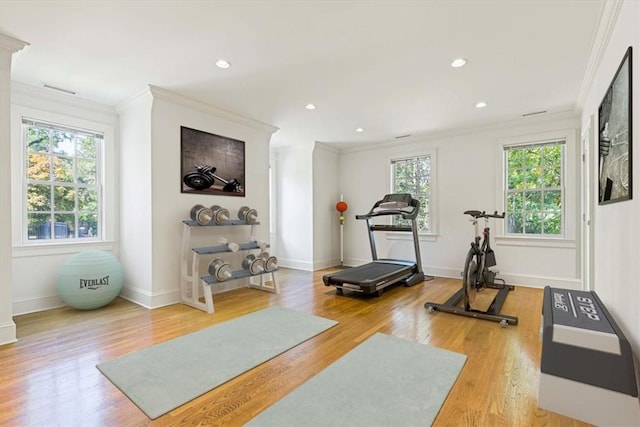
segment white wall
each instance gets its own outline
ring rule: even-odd
[[[56,280],[58,270],[72,255],[88,249],[111,251],[117,256],[117,238],[119,234],[117,188],[119,170],[115,159],[117,155],[117,140],[116,135],[118,119],[113,108],[75,98],[69,95],[60,94],[44,89],[13,82],[12,87],[11,135],[12,144],[11,173],[14,178],[12,185],[12,192],[13,298],[13,314],[21,314],[53,308],[63,304],[58,295]],[[23,170],[21,126],[22,115],[43,120],[103,132],[105,136],[105,157],[104,161],[105,183],[103,188],[104,208],[107,219],[104,224],[105,242],[75,242],[63,245],[39,242],[26,244],[22,244],[22,182]]]
[[[259,240],[269,241],[269,166],[268,162],[270,137],[276,128],[208,106],[159,88],[151,87],[153,101],[150,111],[145,99],[141,112],[143,116],[130,118],[140,122],[136,125],[132,122],[123,123],[123,127],[133,126],[132,132],[123,133],[123,162],[127,155],[126,148],[142,142],[144,148],[134,148],[132,154],[142,162],[143,173],[133,175],[123,180],[121,195],[123,200],[143,199],[131,204],[131,209],[123,208],[120,221],[133,231],[139,227],[144,230],[140,236],[130,239],[123,236],[121,252],[134,256],[140,250],[140,262],[150,275],[139,276],[139,281],[133,284],[137,292],[126,296],[137,302],[152,308],[179,302],[181,240],[183,228],[182,221],[188,219],[191,207],[196,204],[207,206],[216,204],[228,209],[234,217],[241,206],[248,206],[257,210],[261,225],[254,227],[254,237]],[[245,142],[246,197],[187,194],[181,194],[180,143],[180,126],[187,127],[240,140]],[[251,226],[233,227],[210,227],[192,231],[194,246],[214,246],[223,233],[230,241],[248,242]],[[136,159],[132,159],[128,168],[136,168]],[[147,123],[150,123],[150,138],[146,138]],[[206,265],[204,261],[200,273],[205,275]],[[238,260],[232,268],[240,268]],[[230,285],[244,285],[238,281]],[[132,269],[138,263],[130,263]]]
[[[340,200],[339,190],[338,163],[338,151],[320,143],[316,143],[313,152],[313,269],[316,270],[332,266],[338,265],[340,261],[339,256],[339,215],[335,207],[336,203]]]
[[[640,286],[640,153],[638,148],[640,140],[640,50],[640,1],[625,1],[619,13],[618,18],[587,96],[582,115],[583,127],[587,126],[592,116],[596,122],[592,124],[596,129],[590,148],[590,153],[598,153],[597,132],[597,118],[598,108],[628,47],[632,45],[633,51],[632,79],[633,89],[632,110],[633,133],[632,140],[634,145],[632,163],[633,200],[595,207],[593,222],[594,247],[595,251],[593,257],[595,276],[593,287],[626,335],[633,347],[636,355],[640,355]],[[592,199],[596,204],[598,199],[597,176],[591,178],[591,193]],[[593,170],[598,170],[598,157],[592,156]]]
[[[12,176],[21,176],[21,154],[20,119],[23,114],[70,124],[68,120],[100,126],[107,130],[108,138],[105,196],[107,200],[107,218],[104,242],[80,243],[60,245],[22,245],[20,241],[21,231],[21,203],[14,203],[11,207],[13,234],[12,269],[13,293],[7,300],[12,302],[13,315],[53,308],[62,305],[56,286],[57,271],[69,257],[83,250],[96,249],[113,252],[120,260],[125,270],[125,282],[122,295],[144,306],[153,308],[179,301],[181,233],[183,220],[188,218],[191,206],[197,203],[208,205],[218,204],[228,208],[234,216],[242,205],[247,205],[258,210],[261,226],[255,226],[254,238],[269,241],[268,162],[270,135],[276,128],[203,105],[158,89],[144,91],[119,107],[119,118],[115,109],[40,89],[14,83],[12,91],[11,142],[14,146],[10,166]],[[246,198],[180,194],[180,129],[181,125],[246,141]],[[251,227],[246,226],[226,233],[231,240],[248,240]],[[204,247],[217,243],[218,235],[204,233],[194,243]],[[21,200],[21,180],[13,180],[11,200]],[[11,245],[11,239],[3,236],[3,244]]]
[[[16,341],[16,327],[13,321],[12,259],[11,194],[12,189],[11,184],[11,117],[10,113],[11,107],[11,74],[12,54],[24,48],[26,43],[16,39],[0,34],[0,345]]]
[[[424,154],[425,150],[435,151],[436,215],[435,236],[421,237],[421,252],[424,270],[427,274],[458,278],[463,267],[464,258],[473,235],[473,228],[463,212],[469,210],[503,211],[502,192],[501,143],[529,136],[535,139],[550,132],[569,135],[567,194],[567,236],[563,242],[526,242],[524,246],[520,240],[501,238],[503,222],[493,219],[489,224],[493,234],[500,241],[493,243],[501,276],[509,283],[534,286],[551,285],[572,288],[580,288],[578,245],[577,239],[578,215],[576,208],[578,190],[577,185],[577,143],[576,131],[579,122],[575,116],[563,114],[546,118],[526,119],[496,127],[489,127],[408,142],[398,142],[341,153],[339,160],[339,172],[341,189],[350,206],[345,227],[345,257],[347,265],[359,265],[371,259],[365,221],[355,221],[355,214],[365,213],[390,190],[390,159],[397,157]],[[379,258],[414,259],[414,254],[410,236],[402,237],[384,233],[375,233]]]
[[[313,189],[313,144],[303,144],[298,146],[276,150],[277,166],[276,174],[277,190],[277,236],[278,258],[280,266],[312,271],[314,267],[313,250],[313,214],[314,210]]]
[[[150,92],[147,89],[118,107],[120,126],[120,154],[119,158],[121,174],[119,193],[120,197],[120,209],[119,216],[121,220],[120,251],[120,260],[124,270],[125,281],[121,295],[146,307],[153,306],[152,249],[153,236],[152,231],[152,191],[153,184],[151,172],[152,167],[151,144],[151,108],[153,100]]]

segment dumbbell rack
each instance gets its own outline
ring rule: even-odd
[[[205,225],[201,225],[192,220],[183,220],[183,227],[181,262],[181,297],[182,303],[204,311],[210,314],[214,313],[213,292],[213,286],[220,282],[210,275],[199,276],[199,271],[201,256],[205,256],[223,253],[231,253],[226,244],[206,247],[198,247],[194,248],[190,246],[192,229],[202,227],[251,226],[250,235],[253,235],[253,227],[260,222],[249,224],[241,220],[229,220],[220,225],[213,223]],[[252,275],[247,271],[243,269],[232,271],[232,277],[225,281],[249,278],[249,287],[278,294],[279,288],[275,273],[277,269],[270,272],[266,271],[257,275]],[[248,251],[262,249],[255,241],[245,243],[239,243],[240,251]],[[192,263],[190,273],[188,267],[189,249],[193,252]],[[271,274],[271,281],[265,280],[267,274]],[[201,289],[204,297],[204,302],[200,301]]]

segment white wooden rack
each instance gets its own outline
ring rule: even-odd
[[[238,220],[229,220],[220,225],[214,223],[205,225],[201,225],[192,220],[183,220],[183,227],[182,245],[181,254],[181,297],[182,303],[204,311],[208,313],[214,313],[213,295],[215,286],[221,283],[214,276],[208,275],[200,276],[199,269],[202,256],[231,253],[227,244],[205,247],[191,247],[191,233],[193,229],[205,227],[251,226],[250,236],[254,235],[254,226],[259,225],[259,222],[248,224],[244,221]],[[248,278],[249,287],[278,294],[279,288],[276,278],[276,270],[268,272],[266,271],[257,275],[251,275],[248,270],[240,269],[232,271],[232,276],[225,283],[229,281]],[[240,251],[263,250],[256,242],[239,243]],[[189,272],[189,250],[193,252],[191,268]]]

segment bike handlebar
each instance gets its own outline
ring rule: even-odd
[[[469,210],[463,212],[465,213],[463,214],[472,216],[474,218],[498,218],[502,219],[506,217],[504,211],[502,214],[498,214],[498,211],[494,211],[494,213],[492,214],[488,214],[484,211],[473,210]]]

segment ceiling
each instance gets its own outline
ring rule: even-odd
[[[577,110],[605,0],[505,1],[205,1],[0,1],[0,32],[31,44],[13,57],[12,80],[35,86],[47,84],[76,92],[75,96],[115,107],[153,85],[280,128],[272,137],[272,146],[280,147],[317,141],[339,145],[385,142],[403,135],[427,135],[518,119],[524,114],[542,111],[552,113]],[[451,61],[462,56],[468,62],[463,68],[452,68]],[[220,70],[215,63],[223,57],[232,67]],[[315,110],[304,109],[309,102],[318,106]],[[489,104],[484,108],[475,108],[480,100]]]

